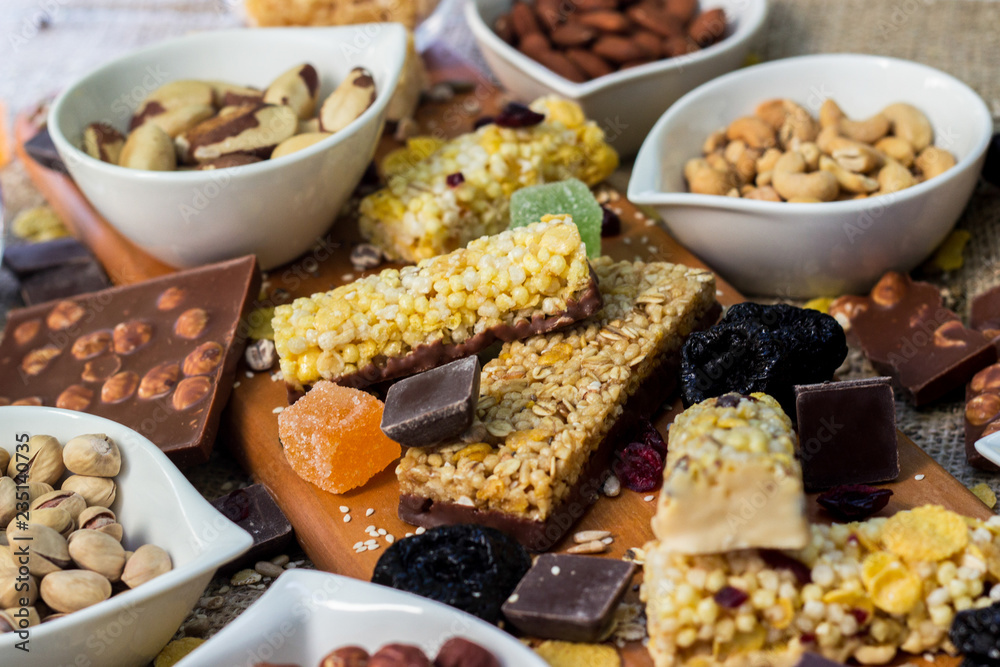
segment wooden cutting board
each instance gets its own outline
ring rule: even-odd
[[[287,405],[284,383],[270,373],[251,373],[241,366],[223,423],[221,438],[252,476],[271,490],[292,523],[307,555],[322,569],[367,580],[388,543],[385,537],[378,537],[379,549],[356,554],[355,545],[370,538],[365,529],[372,525],[399,539],[414,529],[397,518],[398,488],[392,465],[356,492],[332,495],[300,479],[285,461],[277,434],[278,413]],[[22,146],[35,130],[24,116],[17,123],[18,153],[35,183],[70,226],[75,235],[90,246],[116,283],[132,283],[171,271],[120,236],[90,206],[70,179],[30,161]],[[886,486],[895,492],[883,514],[935,502],[968,516],[987,518],[993,514],[983,503],[903,434],[898,434],[902,472],[898,481]],[[470,130],[474,118],[496,112],[504,96],[486,77],[464,66],[442,49],[428,54],[434,80],[461,80],[475,83],[472,90],[448,102],[423,105],[417,117],[422,133],[450,137]],[[355,219],[339,219],[319,250],[264,276],[268,295],[283,289],[290,298],[328,289],[363,275],[353,270],[349,260],[350,244],[358,239]],[[623,233],[603,241],[604,252],[617,259],[645,259],[705,266],[656,223],[612,190],[605,188],[611,206],[621,212]],[[640,494],[625,490],[616,498],[601,498],[572,530],[601,529],[611,531],[615,539],[605,556],[620,559],[630,547],[639,547],[652,538],[650,523],[656,504],[656,494]],[[652,663],[644,647],[634,641],[622,650],[626,667],[646,667]],[[732,286],[719,279],[719,301],[727,305],[745,300]],[[680,407],[675,405],[655,421],[662,434]],[[379,156],[400,145],[387,135],[380,145]],[[934,664],[951,667],[958,661],[941,656]],[[555,550],[569,547],[569,536]]]

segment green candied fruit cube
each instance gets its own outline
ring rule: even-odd
[[[603,211],[586,184],[576,178],[562,181],[523,188],[513,193],[510,205],[510,228],[524,226],[538,221],[545,215],[570,215],[577,227],[586,248],[588,257],[598,257],[601,253],[601,230]]]

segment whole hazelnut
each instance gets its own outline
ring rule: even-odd
[[[84,316],[85,312],[82,306],[72,301],[65,300],[57,303],[46,319],[46,323],[51,330],[61,330],[66,329],[74,325]]]
[[[319,667],[367,667],[369,664],[370,657],[367,651],[362,648],[355,646],[345,646],[335,650],[323,658],[320,663]]]
[[[500,667],[500,663],[492,653],[480,645],[459,637],[453,637],[442,646],[434,662],[435,667]]]
[[[390,644],[383,647],[370,658],[367,667],[432,667],[432,664],[420,648],[412,645],[400,644]]]
[[[138,320],[134,320],[117,324],[112,333],[115,352],[122,355],[130,354],[150,341],[153,333],[153,327],[150,323]]]

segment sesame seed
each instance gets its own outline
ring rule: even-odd
[[[346,273],[341,276],[341,279],[345,282],[350,282],[354,280],[354,275],[351,273]]]
[[[366,527],[365,532],[371,532],[376,531],[376,527],[374,525],[370,525]]]
[[[375,512],[375,510],[371,508],[368,508],[366,512],[366,517],[368,517],[372,516]]]
[[[254,373],[250,371],[246,371],[245,374],[247,378],[252,378],[254,377]]]
[[[237,388],[242,385],[240,381],[235,381],[233,384],[233,388]]]
[[[377,543],[370,545],[368,547],[369,550],[375,550],[379,548],[379,544]]]
[[[614,538],[609,536],[601,540],[604,544],[610,545],[614,540]]]
[[[351,521],[351,515],[349,514],[345,514],[343,517],[344,524],[345,523],[347,523]]]
[[[360,542],[355,543],[352,548],[355,550],[359,549],[360,547],[364,546],[364,543],[362,541],[358,541]]]
[[[383,528],[379,528],[377,531],[377,532],[380,536],[384,536],[387,535],[387,530]]]
[[[919,474],[914,477],[915,480],[920,481],[924,479],[925,477],[925,475],[923,474]]]
[[[348,506],[340,506],[339,509],[342,513],[347,513],[350,511]]]
[[[644,497],[644,501],[649,502],[653,500],[654,500],[655,496],[653,495],[648,495]]]
[[[407,532],[404,536],[406,538],[412,537],[415,534],[411,532]]]
[[[516,592],[509,597],[507,601],[511,603],[514,603],[518,601],[519,597],[519,596]]]
[[[559,566],[553,566],[551,569],[551,573],[555,576],[557,576],[560,574],[561,570]]]
[[[272,410],[273,415],[274,414],[279,414],[284,411],[284,407],[277,407]]]
[[[420,535],[427,531],[426,530],[423,526],[416,528],[415,533],[416,535]]]

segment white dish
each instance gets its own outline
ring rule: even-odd
[[[588,118],[597,122],[605,131],[608,141],[623,156],[634,155],[658,117],[681,96],[703,83],[741,66],[762,33],[767,13],[766,0],[706,0],[700,3],[706,10],[720,7],[725,10],[728,24],[726,37],[716,44],[690,55],[663,60],[617,72],[583,83],[574,83],[560,76],[506,43],[492,30],[497,18],[509,11],[513,0],[467,0],[465,11],[467,21],[490,68],[507,90],[522,101],[528,102],[543,95],[554,94],[578,102]]]
[[[504,667],[546,667],[547,663],[510,635],[475,617],[438,602],[383,586],[319,571],[291,570],[281,575],[256,602],[234,621],[180,662],[176,667],[250,667],[256,662],[289,663],[312,667],[333,650],[346,645],[358,645],[371,652],[389,643],[417,644],[432,660],[440,646],[449,638],[459,636],[479,644],[493,653]]]
[[[62,442],[85,433],[107,433],[122,451],[122,470],[117,477],[118,493],[112,508],[124,529],[123,545],[130,550],[148,542],[164,548],[171,556],[174,569],[132,590],[56,620],[27,628],[29,653],[14,648],[23,638],[14,633],[0,634],[0,664],[22,667],[52,667],[62,665],[101,665],[119,667],[145,667],[167,643],[193,607],[219,566],[241,555],[253,544],[252,537],[213,508],[154,444],[131,429],[100,417],[52,407],[0,407],[0,445],[12,451],[18,434],[49,434]]]
[[[957,221],[975,186],[992,132],[992,119],[984,102],[972,89],[950,75],[918,63],[868,55],[838,54],[795,57],[747,68],[722,77],[691,91],[669,109],[653,128],[638,155],[628,189],[629,200],[655,208],[677,240],[743,292],[797,298],[866,292],[887,270],[909,271],[926,258],[942,241]],[[866,118],[894,102],[904,101],[915,105],[929,117],[935,131],[935,144],[954,153],[958,164],[940,176],[896,193],[866,199],[814,204],[792,204],[688,193],[682,171],[687,160],[699,156],[706,136],[741,116],[752,114],[757,104],[771,98],[789,98],[805,106],[815,118],[824,99],[833,98],[851,118]]]
[[[276,28],[206,32],[171,40],[140,50],[100,67],[64,91],[52,105],[48,126],[56,147],[76,183],[99,212],[129,240],[166,263],[178,267],[195,266],[254,253],[265,270],[292,260],[306,251],[328,229],[367,168],[383,128],[386,109],[404,63],[406,43],[404,27],[393,23],[331,28]],[[301,62],[313,63],[320,77],[319,99],[324,99],[354,66],[363,66],[373,74],[378,94],[373,105],[343,131],[289,156],[239,167],[211,171],[153,172],[118,167],[89,157],[79,147],[85,126],[101,120],[124,132],[134,110],[149,92],[169,81],[188,78],[226,81],[262,87],[290,67]]]
[[[994,464],[1000,466],[1000,432],[996,432],[989,435],[982,437],[975,442],[975,448],[978,453]]]

